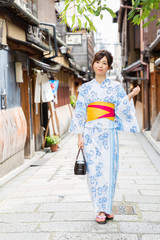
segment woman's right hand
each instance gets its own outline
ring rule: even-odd
[[[83,150],[84,145],[84,141],[82,135],[83,134],[78,134],[78,148],[82,148]]]

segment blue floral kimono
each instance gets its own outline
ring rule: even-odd
[[[80,88],[75,111],[73,118],[70,125],[69,132],[80,134],[82,134],[84,139],[84,152],[87,163],[87,177],[90,193],[94,208],[96,213],[105,212],[110,215],[112,211],[112,205],[116,184],[119,160],[119,149],[117,130],[134,133],[139,131],[139,127],[135,115],[133,100],[129,101],[125,91],[120,83],[116,81],[112,81],[109,79],[105,79],[100,85],[94,78],[93,80],[82,85]],[[100,101],[115,104],[115,122],[106,118],[102,118],[87,122],[87,106],[91,103]]]

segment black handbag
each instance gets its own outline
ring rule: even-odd
[[[78,153],[77,155],[75,164],[74,169],[74,174],[77,175],[85,175],[86,173],[87,168],[86,163],[85,157],[83,151],[83,149],[79,148]],[[78,160],[80,152],[81,150],[83,158],[82,160]]]

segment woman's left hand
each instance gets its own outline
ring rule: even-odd
[[[138,86],[136,87],[132,90],[132,91],[134,95],[134,96],[138,95],[140,91],[140,87]]]
[[[128,99],[130,100],[134,97],[139,94],[140,90],[140,87],[138,86],[134,88],[130,94],[128,94]]]

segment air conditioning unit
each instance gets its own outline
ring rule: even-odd
[[[0,19],[0,47],[3,48],[7,46],[7,38],[6,33],[7,35],[6,30],[6,23],[4,19]]]

